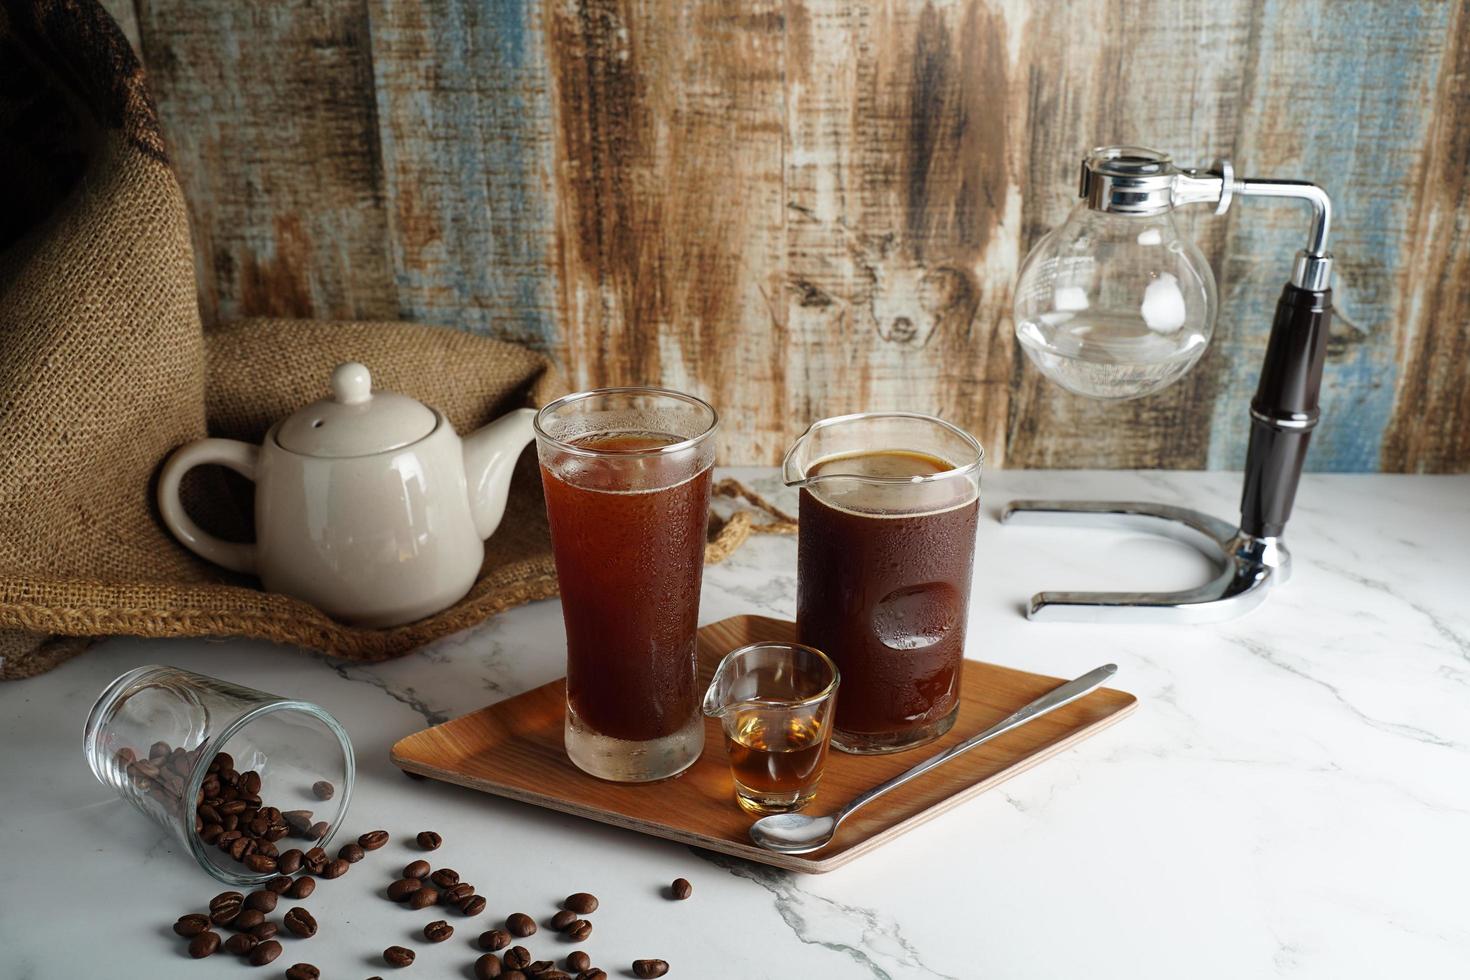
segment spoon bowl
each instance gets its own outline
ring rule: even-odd
[[[756,821],[748,831],[752,841],[765,849],[785,854],[805,854],[820,849],[830,842],[836,831],[837,821],[831,816],[814,817],[798,813],[784,813],[764,817]]]

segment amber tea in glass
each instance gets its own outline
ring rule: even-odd
[[[823,420],[811,426],[786,456],[783,473],[788,485],[800,487],[797,614],[799,640],[827,652],[845,677],[831,741],[841,750],[858,753],[895,752],[936,739],[953,726],[958,708],[978,508],[981,448],[967,433],[937,418],[906,413],[869,413]]]
[[[592,775],[615,781],[647,781],[675,775],[697,760],[704,742],[696,679],[696,633],[717,419],[713,408],[695,397],[663,389],[625,388],[585,392],[555,401],[537,413],[537,444],[568,644],[565,743],[570,761]]]
[[[721,721],[737,802],[747,811],[764,814],[795,811],[806,805],[814,796],[824,767],[832,728],[832,710],[839,680],[836,667],[822,652],[797,643],[757,643],[734,650],[722,660],[705,695],[704,712]]]

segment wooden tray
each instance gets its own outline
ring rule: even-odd
[[[569,763],[563,748],[564,679],[558,680],[400,740],[392,749],[391,760],[404,770],[621,827],[790,870],[811,873],[831,871],[1117,721],[1136,707],[1134,696],[1105,687],[970,752],[868,806],[847,820],[827,849],[808,856],[779,855],[753,846],[745,835],[752,818],[737,807],[718,722],[707,719],[705,754],[680,777],[651,784],[616,784],[589,777]],[[961,709],[954,729],[936,742],[899,754],[859,757],[832,750],[811,812],[825,813],[931,755],[980,731],[1061,682],[1056,678],[968,660],[963,671]],[[704,684],[725,652],[750,642],[794,638],[795,624],[757,616],[736,616],[699,630],[700,668]]]

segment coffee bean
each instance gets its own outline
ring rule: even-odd
[[[274,911],[278,902],[279,897],[277,893],[267,890],[259,890],[249,894],[246,899],[246,909],[255,909],[265,913]]]
[[[453,927],[443,920],[435,920],[425,926],[423,932],[425,937],[428,941],[436,943],[445,941],[453,935]]]
[[[285,928],[297,936],[303,938],[310,938],[317,934],[318,925],[311,913],[303,907],[294,907],[285,914],[283,921]]]
[[[578,972],[582,972],[591,968],[591,958],[586,952],[578,950],[568,954],[565,960],[567,968]]]
[[[365,856],[366,851],[361,845],[353,843],[347,843],[340,848],[337,857],[350,863],[356,863],[362,860]]]
[[[259,794],[262,787],[262,780],[257,771],[247,771],[241,775],[240,783],[242,788],[247,792],[251,794]]]
[[[510,942],[511,937],[508,932],[498,929],[493,929],[482,933],[477,941],[482,949],[497,951],[505,948]]]
[[[669,967],[668,962],[658,959],[641,959],[633,962],[632,969],[635,976],[641,980],[653,980],[668,973]]]
[[[314,892],[315,886],[315,879],[310,876],[303,876],[296,879],[287,893],[288,897],[295,899],[304,899],[310,896]]]
[[[387,964],[396,968],[402,968],[411,965],[415,959],[415,953],[410,949],[400,946],[391,946],[384,950],[383,957]]]
[[[478,895],[472,895],[459,903],[459,909],[460,913],[466,916],[476,916],[480,914],[485,910],[487,903],[485,897]]]
[[[450,868],[442,868],[433,872],[429,877],[432,882],[442,888],[450,888],[456,885],[460,882],[460,877],[457,871]]]
[[[420,859],[409,863],[403,868],[402,876],[406,878],[411,878],[422,879],[429,876],[431,869],[430,864],[426,861]]]
[[[491,953],[485,953],[476,960],[474,966],[474,974],[477,980],[493,980],[502,976],[502,965],[498,957]]]
[[[313,874],[319,875],[329,862],[329,858],[324,849],[320,847],[313,847],[306,851],[303,857],[303,866]]]
[[[579,916],[574,912],[570,910],[562,910],[553,915],[550,921],[550,926],[558,932],[566,930],[573,922],[578,920]]]
[[[379,849],[388,843],[391,837],[385,830],[373,830],[359,836],[358,843],[364,849],[370,851]]]
[[[567,897],[563,903],[564,908],[582,915],[586,915],[596,911],[599,906],[598,898],[589,893],[576,893]]]
[[[192,913],[181,916],[175,923],[173,927],[174,932],[182,937],[191,938],[209,930],[211,923],[210,917],[202,914]]]
[[[502,975],[501,980],[528,980],[525,974],[518,970],[512,970],[503,974]]]
[[[598,968],[593,968],[582,972],[577,976],[576,980],[607,980],[608,974],[604,971]]]
[[[441,894],[441,900],[444,904],[457,905],[475,894],[474,886],[466,882],[462,882],[446,889]]]
[[[242,932],[248,931],[264,923],[265,919],[264,913],[255,909],[246,909],[238,914],[230,924],[231,929]]]
[[[277,859],[277,870],[284,875],[292,875],[301,869],[303,862],[303,852],[295,847],[281,853]]]
[[[519,912],[506,917],[506,927],[511,934],[519,938],[524,938],[534,934],[537,930],[536,924],[530,916]]]
[[[215,896],[210,902],[210,921],[217,925],[225,925],[232,921],[240,912],[243,906],[243,896],[240,892],[228,891]]]
[[[402,878],[389,885],[387,889],[387,897],[396,902],[406,902],[410,896],[424,887],[423,882],[416,878]]]
[[[687,900],[692,894],[692,885],[687,879],[681,878],[676,878],[671,885],[671,894],[674,899],[679,900]]]
[[[544,976],[548,974],[554,966],[554,962],[549,960],[543,960],[539,961],[534,961],[526,966],[523,971],[527,976]]]
[[[592,933],[592,922],[583,919],[579,919],[568,927],[565,934],[568,939],[575,942],[582,942],[589,938]]]
[[[438,891],[431,886],[425,886],[411,893],[407,900],[407,904],[411,909],[418,910],[430,907],[439,901],[440,895]]]
[[[437,849],[442,845],[443,839],[441,835],[436,832],[430,831],[421,831],[416,836],[416,841],[421,848],[425,850],[433,850]]]
[[[504,966],[510,969],[521,970],[532,961],[530,952],[526,947],[518,945],[512,947],[503,954],[503,960]]]
[[[244,858],[245,865],[250,871],[260,874],[272,874],[276,872],[278,867],[277,859],[258,852],[249,855]]]
[[[292,887],[293,883],[292,879],[283,874],[273,878],[266,882],[263,887],[267,890],[278,895],[286,892]]]
[[[230,953],[237,956],[247,955],[261,940],[250,933],[239,933],[229,937],[224,943],[224,948]]]
[[[224,831],[223,826],[218,823],[211,823],[206,825],[198,831],[201,840],[206,844],[217,844],[219,838]]]
[[[347,859],[339,858],[330,862],[324,867],[320,873],[320,877],[324,879],[330,880],[338,878],[346,874],[351,869],[351,864]]]
[[[188,945],[188,953],[192,958],[199,959],[212,955],[220,948],[221,940],[218,934],[210,931],[205,931],[194,936]]]
[[[279,929],[277,924],[270,921],[266,921],[250,930],[249,934],[256,939],[261,941],[273,939],[278,935]]]
[[[259,942],[248,954],[248,960],[251,965],[257,967],[267,965],[279,957],[282,951],[282,947],[279,941],[273,939]]]
[[[296,964],[287,969],[285,974],[286,980],[318,980],[320,973],[319,969],[313,965],[309,964]]]
[[[313,823],[313,810],[292,810],[282,812],[282,818],[292,832],[297,836],[306,836]]]
[[[311,788],[314,795],[319,799],[324,801],[332,798],[334,794],[334,789],[333,784],[325,780],[321,780],[314,783]]]

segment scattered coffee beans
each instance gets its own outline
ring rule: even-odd
[[[520,970],[527,966],[532,961],[530,952],[526,947],[519,945],[512,947],[503,954],[503,962],[504,966],[511,969]]]
[[[209,919],[216,925],[225,925],[231,922],[241,912],[243,905],[243,896],[238,892],[231,891],[218,894],[211,900],[209,906],[210,912]]]
[[[552,970],[554,966],[553,961],[547,960],[534,961],[526,966],[523,971],[529,976],[544,977],[548,975]]]
[[[241,932],[247,932],[265,923],[265,916],[263,912],[253,909],[246,909],[239,913],[230,924],[231,929]]]
[[[252,909],[267,913],[274,911],[277,905],[279,896],[276,892],[262,889],[251,893],[247,896],[245,904],[247,909]]]
[[[412,894],[424,887],[422,880],[415,878],[402,878],[389,885],[387,889],[387,897],[396,902],[406,902]]]
[[[331,861],[321,870],[320,877],[329,880],[341,877],[347,873],[351,866],[351,862],[343,858],[339,858]]]
[[[634,976],[642,980],[654,980],[667,974],[669,970],[668,962],[658,959],[641,959],[633,962],[632,967]]]
[[[511,938],[508,932],[498,929],[493,929],[482,933],[479,937],[478,942],[481,948],[492,951],[497,951],[505,948],[510,942]]]
[[[289,891],[293,885],[292,879],[283,874],[268,880],[263,887],[267,890],[278,895]],[[299,855],[300,852],[295,852]]]
[[[592,933],[593,928],[591,922],[579,919],[568,927],[565,934],[568,939],[575,942],[582,942],[589,938]]]
[[[476,960],[474,966],[474,973],[477,980],[495,980],[502,976],[502,965],[498,957],[491,953],[485,953]]]
[[[431,867],[428,862],[420,859],[412,862],[405,866],[402,873],[402,877],[421,879],[428,877],[431,871]]]
[[[250,935],[256,939],[262,941],[276,938],[280,928],[274,922],[266,921],[250,930]]]
[[[566,930],[573,922],[577,921],[579,917],[577,913],[570,910],[563,910],[558,912],[551,918],[550,923],[551,927],[559,932]]]
[[[453,927],[443,920],[435,920],[425,926],[423,932],[425,937],[428,941],[436,943],[445,941],[453,935]]]
[[[591,968],[591,958],[586,952],[578,950],[571,953],[566,957],[566,965],[568,969],[580,972],[585,971]]]
[[[282,949],[280,942],[273,939],[260,942],[249,951],[248,960],[250,964],[257,967],[266,965],[272,962],[280,956]]]
[[[296,964],[287,969],[285,974],[286,980],[318,980],[320,973],[319,969],[313,965],[309,964]]]
[[[314,875],[320,875],[330,860],[324,849],[318,846],[307,850],[303,856],[303,867]]]
[[[384,950],[383,957],[385,962],[390,966],[397,968],[409,967],[415,960],[415,954],[411,949],[394,945]]]
[[[444,904],[457,905],[475,894],[474,886],[466,882],[462,882],[444,890],[441,894],[441,900]]]
[[[230,953],[237,956],[247,955],[261,940],[249,933],[240,933],[232,936],[224,942],[224,948]]]
[[[443,839],[441,835],[436,832],[430,831],[422,831],[417,834],[416,841],[421,848],[427,850],[434,850],[438,848],[442,845]]]
[[[418,910],[430,907],[439,901],[439,892],[431,886],[425,886],[411,893],[407,900],[407,904],[411,909]]]
[[[687,900],[692,894],[692,884],[686,879],[681,877],[674,880],[671,886],[671,893],[673,898],[677,900]]]
[[[298,877],[286,893],[290,898],[300,900],[308,897],[315,891],[315,879],[309,876]]]
[[[563,907],[580,915],[586,915],[596,911],[599,906],[598,898],[590,893],[574,893],[566,898],[563,903]]]
[[[283,875],[292,875],[301,869],[302,865],[303,852],[295,847],[281,853],[277,859],[277,870]]]
[[[460,881],[460,876],[454,869],[448,868],[442,868],[433,872],[429,878],[434,884],[442,888],[449,888],[457,885]]]
[[[188,944],[188,953],[192,958],[199,959],[207,957],[215,953],[221,945],[219,934],[209,931],[205,931],[194,936]]]
[[[180,917],[173,926],[173,931],[181,937],[192,938],[208,930],[211,924],[210,918],[204,914],[192,913]]]
[[[294,907],[286,913],[283,919],[283,923],[286,929],[295,935],[302,938],[311,938],[318,932],[318,925],[311,913],[303,907]]]
[[[460,913],[466,916],[476,916],[484,912],[487,905],[486,899],[478,895],[472,895],[461,901],[458,905]]]
[[[338,858],[349,863],[356,863],[360,861],[365,857],[366,851],[361,845],[353,843],[343,844],[338,853]]]
[[[379,849],[387,844],[391,837],[385,830],[373,830],[359,836],[357,842],[363,849],[370,851]]]
[[[535,922],[528,914],[516,912],[506,918],[506,928],[514,937],[524,938],[534,934],[538,930]]]
[[[578,975],[577,980],[607,980],[608,974],[602,970],[596,967],[583,971]]]
[[[329,800],[334,796],[334,787],[331,782],[324,780],[319,780],[313,784],[311,788],[314,795],[319,799],[324,801]]]
[[[261,874],[274,874],[277,870],[278,865],[276,859],[262,853],[253,853],[244,856],[243,862],[250,871]]]

